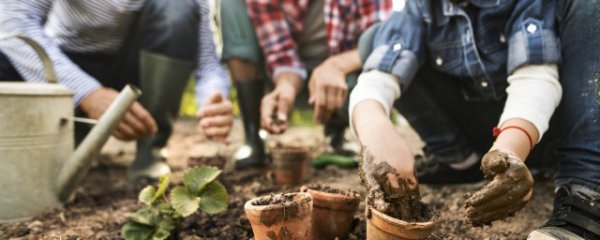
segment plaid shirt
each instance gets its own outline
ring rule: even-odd
[[[311,0],[246,0],[248,7],[248,14],[256,30],[257,36],[266,58],[267,70],[274,76],[283,71],[294,72],[300,75],[304,80],[307,76],[307,72],[303,63],[298,56],[296,40],[300,37],[303,27],[305,13]],[[388,17],[392,10],[392,0],[324,0],[324,7],[325,25],[327,29],[327,37],[328,47],[331,55],[353,49],[357,46],[358,38],[363,31],[373,24]]]

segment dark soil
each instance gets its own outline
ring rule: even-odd
[[[253,206],[262,206],[274,204],[284,204],[292,201],[294,196],[295,195],[287,194],[270,194],[272,195],[261,197],[257,199],[256,199],[251,202]]]
[[[120,229],[127,220],[127,214],[133,212],[141,207],[137,200],[137,194],[145,186],[128,182],[126,176],[126,167],[133,158],[135,144],[125,144],[118,142],[113,142],[105,149],[104,154],[90,172],[76,192],[75,200],[66,204],[65,207],[26,222],[0,225],[0,239],[54,240],[97,239],[120,239]],[[553,193],[553,182],[536,182],[533,197],[529,204],[514,216],[504,221],[494,222],[492,226],[475,228],[466,222],[463,216],[464,194],[479,190],[484,184],[433,186],[421,185],[422,200],[426,203],[441,202],[436,229],[429,239],[475,239],[480,240],[525,239],[528,233],[544,223],[552,209]],[[198,239],[249,239],[253,237],[251,227],[244,213],[244,205],[249,199],[274,193],[298,192],[298,187],[282,187],[274,184],[271,171],[253,170],[232,171],[232,164],[227,164],[223,180],[231,197],[227,211],[214,215],[198,213],[186,219],[183,225],[183,231],[178,234],[179,239],[191,240]],[[179,122],[175,128],[175,134],[169,144],[169,153],[168,162],[174,170],[173,182],[180,182],[189,157],[202,155],[213,156],[221,152],[220,150],[232,151],[242,142],[241,127],[237,123],[232,138],[233,145],[228,147],[207,141],[196,132],[195,122]],[[366,190],[361,183],[356,169],[341,169],[334,166],[329,166],[321,170],[312,170],[305,184],[318,183],[326,183],[332,187],[343,189],[352,189],[366,197]],[[323,137],[319,129],[293,129],[284,137],[293,136],[313,145],[322,144]],[[355,214],[355,221],[349,239],[365,239],[364,200]],[[415,139],[414,134],[405,128],[400,128],[401,133],[406,137]],[[414,148],[421,147],[416,139],[411,143]]]
[[[334,194],[338,194],[350,197],[356,198],[360,197],[360,195],[357,191],[350,189],[343,189],[335,188],[327,185],[317,184],[319,183],[315,184],[306,185],[307,188],[310,189],[319,191]]]

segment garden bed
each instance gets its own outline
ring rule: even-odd
[[[129,183],[126,178],[126,167],[133,157],[133,145],[113,142],[107,146],[104,153],[76,193],[74,200],[66,204],[64,208],[26,222],[0,225],[0,239],[120,239],[120,228],[127,220],[127,215],[142,206],[137,201],[137,195],[144,185]],[[542,224],[552,209],[553,191],[552,181],[536,183],[533,198],[526,208],[508,220],[495,223],[490,227],[474,228],[463,220],[464,194],[478,190],[481,184],[445,186],[421,186],[423,201],[437,206],[437,210],[440,214],[437,227],[430,239],[525,239],[529,232]],[[274,193],[298,191],[299,187],[281,187],[274,184],[272,171],[249,170],[233,171],[229,163],[222,180],[230,195],[228,211],[215,215],[197,213],[185,221],[183,232],[179,233],[179,239],[251,239],[252,231],[243,209],[245,202],[254,197]],[[238,123],[232,136],[233,144],[227,147],[205,141],[200,135],[196,134],[196,128],[192,122],[181,121],[176,124],[175,133],[169,144],[169,163],[174,169],[174,182],[180,181],[181,174],[186,167],[190,157],[208,156],[231,151],[241,143],[241,130]],[[342,169],[332,166],[322,169],[310,171],[307,183],[327,184],[355,190],[365,197],[365,188],[361,185],[356,169]],[[322,137],[318,129],[294,129],[288,135],[300,135],[304,142],[318,149],[322,146]],[[365,239],[364,200],[356,213],[350,239]],[[403,134],[418,141],[407,129],[400,129]],[[417,147],[419,143],[414,143],[412,147]]]

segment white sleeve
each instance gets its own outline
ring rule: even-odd
[[[0,32],[7,34],[17,34],[26,36],[38,42],[47,53],[52,61],[57,74],[57,79],[59,83],[64,85],[74,92],[74,96],[75,106],[78,106],[81,100],[94,90],[101,87],[100,83],[81,69],[66,56],[52,39],[48,37],[44,31],[44,22],[52,5],[55,0],[26,0],[12,1],[0,0]],[[12,39],[10,40],[0,41],[0,49],[8,58],[17,70],[27,81],[36,82],[46,82],[43,67],[34,51],[24,43],[19,40]]]
[[[398,78],[394,75],[376,70],[373,70],[368,72],[363,73],[359,76],[357,84],[350,95],[349,110],[350,127],[353,133],[355,134],[353,120],[353,112],[356,105],[365,100],[374,100],[380,103],[389,117],[395,100],[399,98],[401,93]]]
[[[517,118],[525,120],[533,124],[537,129],[541,138],[548,128],[550,119],[560,102],[562,95],[562,88],[558,79],[558,67],[556,64],[534,65],[524,66],[516,70],[508,79],[509,86],[506,91],[508,95],[503,114],[501,116],[498,127],[508,120]]]

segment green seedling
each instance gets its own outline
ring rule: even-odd
[[[168,238],[177,228],[186,216],[187,217],[200,210],[210,214],[215,214],[226,210],[228,201],[228,195],[224,186],[215,179],[222,173],[218,168],[202,166],[190,169],[184,173],[183,184],[172,189],[168,196],[167,193],[171,178],[170,174],[161,177],[158,186],[147,186],[140,193],[138,199],[145,206],[136,212],[129,215],[129,221],[122,227],[121,234],[125,240],[163,240]]]

